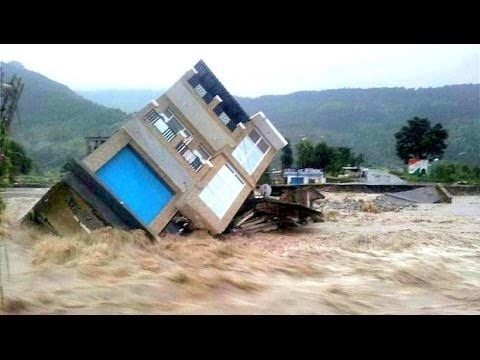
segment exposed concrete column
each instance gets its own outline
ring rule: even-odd
[[[216,95],[208,105],[209,109],[213,111],[217,105],[223,102],[223,101],[219,95]]]

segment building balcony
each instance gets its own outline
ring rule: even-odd
[[[201,168],[205,165],[208,167],[214,167],[208,159],[203,159],[197,149],[193,150],[188,146],[188,140],[183,140],[178,143],[175,148],[182,157],[190,166],[195,172],[199,172]]]
[[[192,74],[187,81],[198,96],[203,99],[208,106],[229,130],[233,132],[239,123],[244,123],[249,121],[249,117],[241,107],[233,96],[227,91],[223,85],[210,70],[203,61],[199,61],[195,66],[191,74]]]
[[[154,125],[168,142],[171,142],[176,136],[176,135],[175,131],[166,124],[163,120],[158,112],[155,109],[151,109],[145,116],[145,120],[146,120]]]

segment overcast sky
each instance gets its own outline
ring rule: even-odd
[[[468,83],[480,83],[480,45],[272,45],[70,45],[0,45],[0,61],[19,61],[28,69],[38,72],[75,90],[119,89],[163,89],[168,87],[202,58],[232,94],[240,96],[256,96],[268,94],[283,94],[301,90],[316,90],[346,88],[392,87],[428,87]]]

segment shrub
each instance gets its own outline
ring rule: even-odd
[[[480,183],[480,167],[472,167],[466,164],[451,162],[440,161],[433,164],[430,170],[429,174],[426,178],[426,180],[440,182],[452,183],[459,182],[466,182],[472,184],[476,183]]]

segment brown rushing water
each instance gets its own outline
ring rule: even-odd
[[[10,279],[3,278],[7,305],[4,313],[44,314],[258,314],[480,314],[480,196],[460,196],[454,197],[453,204],[422,204],[415,208],[393,212],[331,211],[326,214],[327,222],[311,224],[291,230],[243,237],[230,235],[216,241],[201,230],[186,237],[168,236],[160,244],[150,245],[140,232],[129,233],[107,230],[66,239],[19,228],[15,220],[33,204],[33,198],[12,197],[7,199],[6,241],[11,267]],[[340,200],[345,197],[371,199],[376,195],[327,193],[327,199]]]

